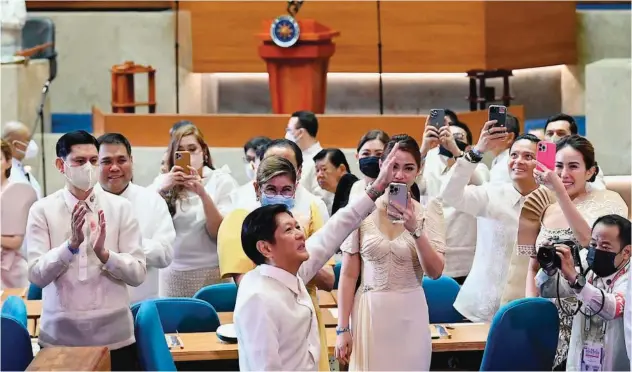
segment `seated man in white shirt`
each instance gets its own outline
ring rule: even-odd
[[[32,138],[32,134],[29,128],[24,124],[20,122],[10,122],[3,125],[2,132],[2,137],[12,148],[12,169],[10,177],[10,182],[22,182],[30,184],[36,192],[38,199],[43,196],[41,187],[34,175],[29,170],[30,167],[24,165],[22,161],[36,158],[38,154],[38,147],[36,143]]]
[[[117,133],[109,133],[101,136],[97,139],[99,146],[99,165],[100,169],[99,182],[101,188],[110,193],[121,196],[130,201],[135,216],[139,224],[142,236],[142,246],[146,259],[147,276],[143,284],[137,287],[129,287],[131,300],[132,303],[159,297],[159,269],[169,266],[172,260],[173,254],[172,246],[176,235],[171,216],[164,200],[159,194],[133,183],[133,161],[130,142],[122,135]]]
[[[132,370],[136,368],[136,351],[133,322],[127,285],[138,286],[146,279],[145,257],[141,245],[141,234],[129,200],[93,188],[98,180],[98,144],[96,138],[84,131],[74,131],[62,135],[56,145],[56,166],[66,179],[66,187],[36,202],[30,210],[26,232],[30,282],[43,289],[43,302],[40,326],[39,342],[41,346],[106,346],[111,350],[111,370]]]
[[[581,303],[581,311],[574,315],[566,367],[568,371],[626,371],[631,366],[626,348],[625,331],[623,315],[626,308],[626,292],[629,287],[628,276],[631,252],[631,223],[626,218],[613,214],[603,216],[597,219],[593,226],[592,235],[587,257],[580,253],[583,267],[577,269],[570,247],[560,244],[555,246],[557,255],[560,259],[560,267],[548,272],[541,269],[535,279],[542,297],[555,298],[576,297]],[[592,353],[586,353],[588,347]],[[582,271],[584,267],[591,270]]]
[[[240,371],[260,370],[271,371],[317,371],[320,354],[320,344],[316,317],[314,309],[304,283],[310,281],[321,267],[331,258],[344,240],[374,208],[374,202],[392,180],[395,149],[382,164],[381,171],[375,182],[367,187],[365,196],[358,196],[344,208],[340,210],[318,231],[307,240],[295,220],[284,205],[273,205],[261,207],[250,213],[244,221],[241,236],[244,252],[258,267],[243,276],[238,292],[234,318],[238,341]]]

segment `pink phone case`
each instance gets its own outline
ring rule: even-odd
[[[540,141],[537,148],[538,148],[536,156],[537,161],[545,166],[550,170],[554,170],[555,168],[556,144],[552,142],[546,141]],[[545,171],[538,166],[537,169],[541,171]]]

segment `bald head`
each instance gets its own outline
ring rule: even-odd
[[[20,161],[23,159],[25,151],[31,138],[31,134],[29,128],[24,124],[20,122],[15,121],[9,122],[3,125],[2,132],[2,139],[9,143],[12,148],[14,157]]]

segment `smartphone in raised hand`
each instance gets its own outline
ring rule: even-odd
[[[174,157],[175,155],[174,163],[175,165],[181,167],[187,174],[189,171],[189,167],[191,163],[190,152],[186,151],[176,151]]]
[[[429,115],[429,117],[428,124],[438,129],[444,126],[445,124],[445,110],[443,109],[431,109]]]
[[[507,117],[507,107],[500,105],[490,105],[488,112],[488,121],[497,120],[493,127],[506,127]]]
[[[556,144],[552,142],[548,141],[540,141],[537,146],[536,160],[550,170],[554,170],[555,168]],[[536,168],[541,171],[545,171],[539,166]]]
[[[396,204],[402,209],[404,210],[407,208],[408,198],[408,193],[406,184],[400,183],[391,183],[389,186],[389,195],[388,199],[389,203],[387,206],[387,211],[389,215],[400,213],[391,206],[391,203]],[[404,219],[396,219],[389,217],[394,223],[404,223]]]

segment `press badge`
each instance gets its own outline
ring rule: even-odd
[[[602,365],[604,353],[603,343],[585,342],[582,354],[581,371],[590,371],[595,372],[602,371]]]

